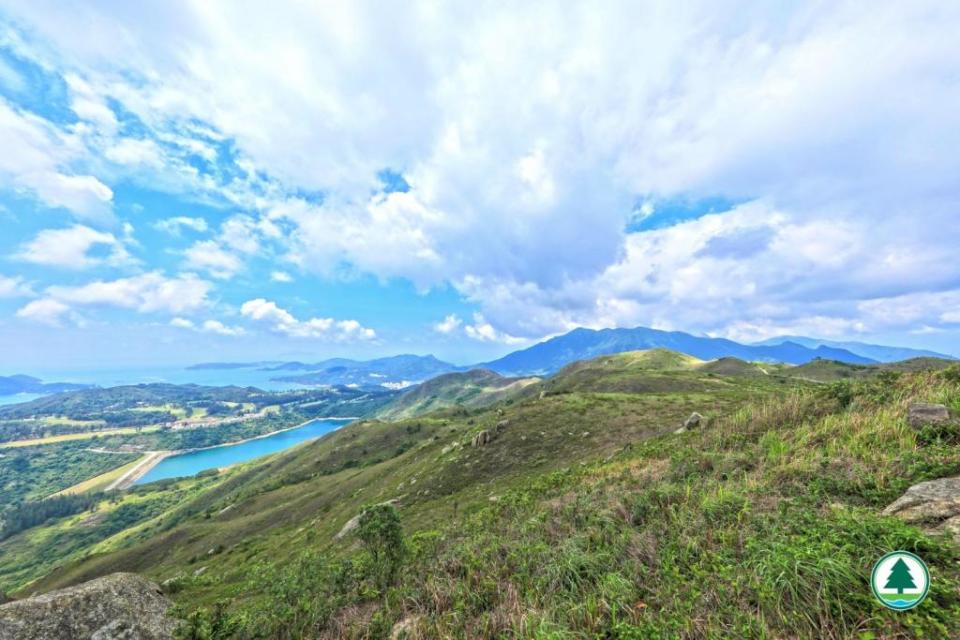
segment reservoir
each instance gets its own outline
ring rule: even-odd
[[[141,484],[169,478],[191,476],[208,469],[228,466],[284,450],[306,441],[320,437],[352,421],[352,419],[317,419],[294,428],[238,443],[224,445],[182,453],[165,458],[134,484]]]

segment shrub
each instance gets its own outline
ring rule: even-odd
[[[371,567],[376,581],[382,589],[394,583],[404,555],[405,548],[401,523],[398,512],[392,504],[379,504],[366,507],[361,516],[358,528],[358,535],[371,558]]]

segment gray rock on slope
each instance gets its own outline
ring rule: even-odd
[[[166,640],[172,638],[179,621],[167,614],[171,604],[161,593],[157,585],[135,574],[115,573],[68,588],[0,605],[0,640]]]
[[[472,443],[472,447],[482,447],[491,442],[493,438],[491,434],[488,430],[482,430],[473,438]]]
[[[694,429],[698,427],[703,423],[704,419],[702,415],[694,411],[684,422],[682,426],[673,433],[681,434],[691,429]]]
[[[884,515],[894,515],[911,524],[916,524],[934,532],[944,532],[952,535],[960,542],[960,477],[952,477],[923,482],[910,487],[905,494],[883,510]]]
[[[703,421],[703,416],[697,412],[693,412],[685,421],[683,424],[683,429],[691,429],[699,427]]]
[[[908,422],[911,427],[918,428],[930,424],[934,425],[944,423],[950,421],[950,416],[946,407],[942,404],[922,403],[914,403],[909,406],[908,413]]]
[[[335,540],[339,540],[344,538],[353,532],[358,528],[363,512],[361,512],[347,521],[341,529],[334,537]],[[387,505],[399,506],[400,498],[393,498],[378,504],[378,506]],[[4,640],[1,637],[0,640]]]

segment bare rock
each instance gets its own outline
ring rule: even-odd
[[[162,594],[157,585],[136,574],[116,573],[68,588],[0,605],[0,640],[164,640],[172,638],[179,621],[167,614],[171,604]]]
[[[360,513],[347,521],[338,533],[334,537],[335,540],[340,540],[356,530],[359,525],[360,517]]]
[[[941,424],[950,421],[950,416],[946,407],[942,404],[924,403],[914,403],[909,406],[908,413],[908,422],[911,427],[918,428],[928,425]]]
[[[335,541],[342,539],[357,529],[362,515],[362,511],[347,521],[341,529],[334,537]],[[379,504],[383,505],[398,505],[400,498],[394,498]],[[411,484],[415,484],[415,479],[411,480]]]
[[[483,447],[493,440],[491,433],[487,430],[482,430],[473,438],[472,443],[472,447]]]
[[[960,540],[960,489],[960,477],[953,477],[934,480],[920,483],[911,487],[899,498],[883,510],[884,515],[894,515],[911,524],[919,525],[933,532],[948,532]]]
[[[505,419],[497,422],[495,429],[497,433],[504,431],[510,425],[510,421]]]
[[[176,585],[183,580],[183,573],[178,573],[178,574],[163,581],[160,586],[164,590],[172,588]]]
[[[702,424],[704,419],[702,415],[694,411],[684,422],[682,428],[685,430],[693,429],[698,427]]]

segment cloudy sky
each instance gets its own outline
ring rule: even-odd
[[[919,346],[960,353],[960,2],[818,2],[292,3],[0,0],[0,366],[9,371],[155,362],[428,352],[460,362],[491,357],[574,327],[651,326],[751,341],[788,333]]]

